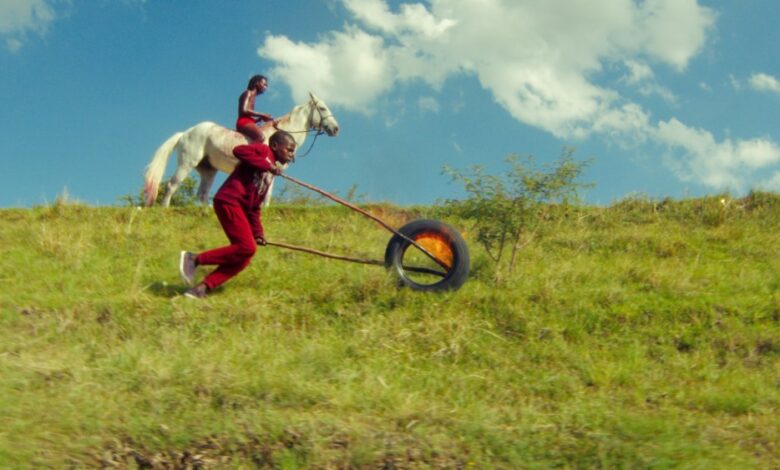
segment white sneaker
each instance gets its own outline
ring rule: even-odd
[[[194,278],[196,270],[196,262],[195,264],[196,255],[193,253],[185,251],[181,251],[180,258],[179,269],[182,280],[188,285],[191,286],[194,284]]]
[[[203,284],[199,285],[191,288],[184,292],[184,296],[188,298],[195,299],[202,299],[206,298],[207,294],[207,287]]]

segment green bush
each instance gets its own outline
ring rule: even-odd
[[[532,156],[522,157],[513,154],[505,159],[510,169],[503,175],[485,175],[483,167],[476,165],[462,172],[445,166],[444,172],[463,185],[468,196],[463,200],[448,200],[444,202],[445,213],[470,221],[476,236],[476,240],[495,263],[496,280],[501,280],[501,271],[504,265],[508,274],[512,274],[517,258],[518,250],[540,232],[551,219],[566,213],[571,203],[578,200],[578,190],[590,185],[576,182],[587,162],[577,162],[572,158],[573,149],[565,147],[560,158],[551,164],[539,167]],[[508,251],[509,259],[504,257]]]

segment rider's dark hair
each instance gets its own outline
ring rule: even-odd
[[[249,90],[253,89],[255,88],[257,83],[261,80],[266,80],[267,82],[267,78],[265,76],[261,75],[257,74],[259,75],[254,75],[249,81],[247,88]]]
[[[273,134],[269,139],[269,143],[274,143],[278,145],[282,145],[286,142],[296,142],[291,134],[283,130],[279,130]]]

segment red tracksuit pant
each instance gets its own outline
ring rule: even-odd
[[[214,201],[214,210],[230,242],[230,245],[200,253],[196,258],[198,265],[219,265],[216,269],[206,276],[204,282],[208,289],[214,289],[239,273],[249,264],[256,250],[256,244],[250,224],[246,214],[240,206],[219,201]]]

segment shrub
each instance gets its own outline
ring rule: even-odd
[[[502,176],[485,174],[481,166],[475,165],[470,170],[460,171],[445,166],[444,172],[463,185],[468,195],[465,200],[448,200],[443,203],[445,211],[472,222],[477,241],[495,263],[497,281],[501,279],[502,265],[511,274],[514,267],[518,250],[535,236],[544,221],[549,219],[556,210],[567,207],[572,202],[578,200],[578,190],[591,185],[576,182],[587,163],[574,161],[572,148],[564,148],[559,159],[551,164],[539,167],[532,156],[522,157],[512,154],[505,159],[511,168]],[[508,251],[509,259],[504,258]]]

